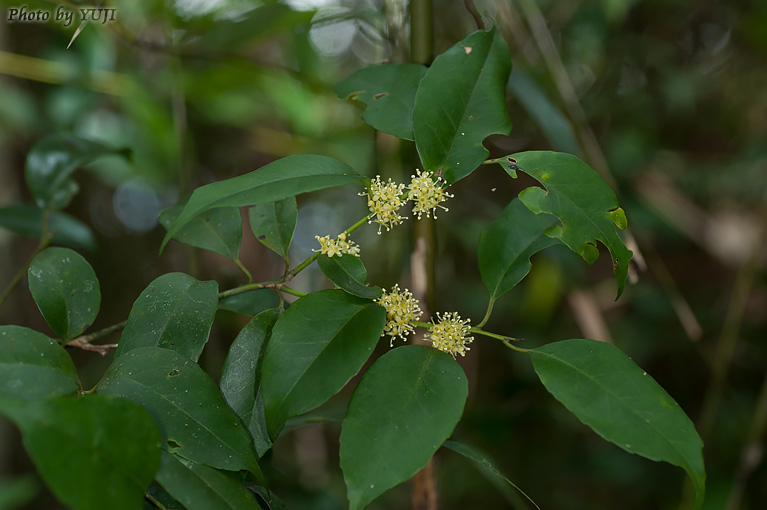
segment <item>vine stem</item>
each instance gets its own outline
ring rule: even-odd
[[[253,278],[251,273],[250,272],[244,265],[239,258],[235,258],[234,261],[238,268],[243,271],[243,273],[247,276],[248,280],[248,284],[253,282]]]
[[[468,330],[471,333],[488,337],[499,340],[512,350],[523,353],[527,353],[532,349],[525,349],[514,345],[510,342],[520,341],[524,339],[506,336],[484,330],[479,327],[473,327]],[[410,324],[416,326],[427,329],[431,328],[434,324],[420,321],[411,321]]]
[[[321,252],[315,252],[296,267],[295,269],[288,271],[287,275],[280,280],[282,281],[289,281],[296,275],[317,259]],[[344,233],[349,234],[370,220],[375,214],[371,212],[356,222],[350,227],[345,230]]]
[[[148,500],[160,510],[168,510],[161,502],[148,493],[145,493],[145,498]]]
[[[48,224],[50,216],[50,211],[45,211],[42,222],[41,238],[38,244],[26,262],[13,277],[0,296],[0,308],[3,305],[13,290],[19,283],[26,273],[35,257],[44,249],[48,246],[53,237],[53,233],[48,233]]]
[[[318,252],[310,256],[294,269],[281,278],[269,281],[251,283],[252,279],[251,275],[241,263],[237,264],[249,278],[250,283],[221,292],[217,295],[219,300],[231,296],[258,289],[272,289],[299,297],[307,296],[307,294],[283,284],[289,281],[320,256]],[[97,352],[103,356],[111,349],[117,348],[117,344],[107,344],[95,345],[90,342],[122,329],[127,324],[126,320],[90,334],[81,336],[64,343],[64,345],[90,351]],[[360,227],[373,217],[372,212],[355,223],[344,232],[348,234]],[[42,244],[35,251],[30,258],[30,260],[20,273],[19,281],[32,260],[48,243]],[[6,288],[5,296],[10,290]],[[45,239],[51,237],[46,235]],[[235,263],[240,262],[236,259]]]
[[[495,301],[495,298],[491,296],[488,305],[485,315],[479,324],[477,324],[476,328],[481,328],[486,324],[490,317],[493,310],[494,305]]]

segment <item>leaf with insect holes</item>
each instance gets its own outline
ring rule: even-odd
[[[257,204],[249,209],[249,217],[251,229],[259,242],[282,257],[287,263],[289,250],[297,220],[297,206],[295,197],[291,196],[282,200]]]
[[[124,397],[141,406],[154,418],[160,430],[163,449],[192,461],[231,471],[248,470],[263,481],[263,476],[256,460],[248,433],[238,418],[226,404],[215,382],[194,361],[171,350],[154,347],[139,347],[116,359],[97,386],[97,393]]]
[[[555,226],[546,231],[547,235],[560,240],[590,264],[598,258],[597,240],[605,245],[611,253],[617,285],[617,298],[621,295],[624,289],[632,252],[628,250],[615,228],[626,229],[626,217],[614,193],[603,179],[585,163],[573,155],[548,151],[531,151],[511,155],[493,160],[501,165],[511,177],[516,178],[517,170],[527,173],[537,180],[545,189],[535,186],[527,188],[519,194],[519,199],[528,209],[537,214],[545,213],[558,217],[562,226]]]
[[[512,127],[506,104],[506,84],[511,68],[511,64],[506,44],[496,29],[475,32],[436,58],[419,85],[413,113],[414,137],[418,153],[426,171],[440,173],[450,185],[468,175],[486,160],[489,153],[482,143],[491,134],[508,134]]]
[[[361,117],[367,124],[378,130],[406,140],[413,140],[413,109],[419,84],[428,69],[423,65],[410,63],[394,63],[367,66],[355,72],[334,87],[338,97],[361,102],[367,106]]]

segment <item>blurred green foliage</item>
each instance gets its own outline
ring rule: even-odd
[[[495,25],[509,45],[514,66],[507,101],[514,127],[510,137],[491,137],[485,144],[494,156],[544,147],[575,153],[598,170],[618,194],[643,258],[631,269],[637,280],[616,303],[607,253],[588,269],[567,249],[553,248],[535,257],[532,272],[520,287],[499,299],[488,329],[528,339],[532,345],[567,338],[606,335],[658,381],[696,421],[704,442],[709,481],[707,508],[763,508],[767,503],[767,466],[760,457],[765,435],[763,386],[767,362],[767,275],[764,256],[767,180],[767,3],[762,1],[708,2],[697,0],[474,1],[486,26]],[[92,163],[77,179],[82,189],[66,212],[94,229],[97,248],[93,255],[107,309],[98,317],[95,329],[126,319],[133,299],[156,276],[174,269],[219,280],[224,288],[245,278],[231,261],[211,255],[193,256],[174,242],[163,256],[156,255],[164,232],[156,220],[160,210],[182,200],[197,186],[248,172],[285,155],[308,153],[337,157],[364,175],[407,176],[418,166],[409,147],[362,124],[359,109],[335,96],[333,85],[366,64],[409,61],[407,7],[402,0],[257,2],[245,0],[109,1],[117,11],[117,22],[87,24],[73,41],[80,2],[27,1],[23,5],[55,14],[59,5],[74,12],[75,22],[10,23],[7,13],[20,2],[1,0],[0,39],[0,207],[31,202],[22,176],[28,148],[45,135],[62,131],[134,152],[131,161],[112,156]],[[455,437],[490,453],[497,467],[545,509],[677,508],[684,476],[673,467],[632,456],[602,441],[545,393],[528,363],[497,344],[474,346],[464,365],[471,387],[466,413]],[[527,182],[510,181],[500,168],[488,166],[455,185],[449,213],[440,216],[438,270],[440,306],[480,320],[487,301],[473,252],[480,234]],[[341,429],[332,423],[295,430],[269,454],[279,478],[275,488],[290,508],[344,508],[345,495],[335,447]],[[515,496],[499,490],[466,460],[450,451],[437,456],[441,508],[525,508]],[[19,508],[37,492],[37,499],[24,508],[59,508],[32,477],[15,430],[3,422],[0,454],[1,508]],[[294,251],[306,254],[321,223],[330,229],[365,206],[348,188],[316,194],[317,201],[300,200]],[[379,237],[369,228],[365,261],[372,284],[387,286],[407,278],[411,244],[406,231]],[[475,29],[475,20],[460,1],[434,0],[435,50],[440,53]],[[201,363],[217,368],[245,318],[221,311]],[[12,322],[49,332],[27,291],[20,287],[0,313],[0,323]],[[284,263],[246,235],[240,257],[258,281],[281,273]],[[4,286],[35,246],[3,230],[0,234],[0,283]],[[86,387],[98,380],[107,362],[87,353],[73,353]],[[371,509],[406,507],[407,486],[387,492]],[[323,279],[316,267],[295,284],[314,291]]]

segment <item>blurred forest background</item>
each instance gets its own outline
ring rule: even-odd
[[[664,387],[696,423],[704,440],[708,479],[707,509],[767,508],[767,467],[762,457],[767,415],[767,275],[764,245],[767,218],[767,3],[762,0],[535,0],[483,1],[433,0],[434,46],[437,55],[482,25],[497,26],[509,46],[514,68],[508,84],[508,107],[514,127],[509,137],[493,137],[485,143],[494,157],[524,150],[552,149],[577,154],[603,175],[619,196],[635,243],[632,282],[618,302],[607,251],[591,268],[567,249],[550,249],[535,258],[531,275],[497,303],[487,330],[526,338],[525,347],[581,336],[614,342]],[[283,2],[238,0],[109,0],[103,7],[116,8],[116,22],[87,24],[72,42],[79,23],[78,2],[23,1],[27,9],[51,12],[48,23],[8,22],[8,9],[23,3],[4,0],[0,25],[0,207],[32,202],[22,173],[27,152],[40,137],[62,131],[132,150],[132,159],[103,158],[74,175],[81,188],[67,212],[91,229],[76,243],[100,278],[104,304],[93,331],[124,320],[140,291],[158,275],[175,270],[218,281],[223,290],[246,281],[232,261],[172,243],[162,256],[157,253],[164,232],[156,217],[197,186],[249,172],[277,158],[302,152],[339,158],[364,175],[405,180],[418,166],[412,145],[372,130],[360,120],[361,107],[336,97],[332,86],[362,66],[411,60],[408,4],[399,0],[287,0]],[[484,338],[461,360],[470,380],[470,398],[454,438],[486,451],[499,468],[545,509],[678,509],[685,481],[682,470],[631,455],[601,439],[552,398],[539,383],[526,358]],[[500,168],[483,167],[451,188],[450,212],[439,214],[438,307],[480,321],[488,301],[475,261],[478,236],[525,184],[510,180]],[[284,437],[270,454],[276,493],[295,509],[342,509],[347,505],[337,457],[339,424],[327,423],[298,429]],[[437,463],[441,508],[528,508],[517,495],[451,451],[439,451]],[[299,218],[292,259],[300,262],[316,245],[314,235],[336,234],[366,212],[359,185],[299,197]],[[59,508],[38,479],[13,426],[0,422],[0,508]],[[378,237],[372,225],[355,234],[375,285],[408,284],[412,241],[406,225]],[[228,346],[249,317],[221,310],[201,364],[217,379]],[[0,323],[25,325],[51,335],[23,281],[0,311]],[[34,249],[37,242],[0,228],[0,287],[4,288]],[[282,275],[283,263],[245,232],[241,257],[258,281]],[[72,352],[87,389],[99,379],[110,359],[82,351]],[[372,509],[409,508],[407,483],[370,505]],[[308,292],[329,285],[319,272],[306,270],[295,287]],[[347,391],[324,407],[324,415],[342,416]],[[75,13],[71,25],[53,19],[59,5]]]

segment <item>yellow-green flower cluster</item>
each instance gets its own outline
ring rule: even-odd
[[[394,285],[389,293],[385,291],[381,297],[375,300],[375,301],[386,309],[386,323],[381,336],[390,335],[390,347],[393,346],[394,338],[398,336],[406,341],[406,336],[415,331],[410,322],[419,320],[422,313],[418,301],[413,296],[411,292],[407,289],[401,290],[398,285]]]
[[[417,169],[417,174],[412,176],[407,198],[414,201],[413,213],[418,215],[419,220],[425,212],[427,219],[433,214],[435,219],[437,207],[447,211],[449,209],[439,204],[454,196],[445,192],[442,186],[443,179],[441,177],[433,178],[433,174],[429,172],[422,172]]]
[[[390,178],[385,184],[378,175],[370,184],[368,195],[368,205],[374,217],[370,219],[369,223],[376,221],[388,231],[394,226],[401,224],[406,218],[400,215],[399,211],[406,202],[404,193],[405,185],[392,182]],[[377,234],[381,234],[380,226]],[[366,195],[364,192],[359,195]]]
[[[411,181],[409,185],[393,183],[390,178],[385,184],[379,176],[372,180],[367,193],[359,193],[363,196],[368,195],[368,206],[372,214],[369,224],[374,221],[389,230],[394,226],[401,224],[406,217],[401,216],[399,211],[405,204],[408,199],[414,201],[413,213],[420,219],[424,213],[428,219],[433,215],[435,219],[437,207],[449,211],[441,203],[454,196],[444,191],[443,186],[444,180],[440,177],[435,178],[431,172],[423,172],[417,169],[415,175],[411,176]],[[381,230],[379,226],[379,235]]]
[[[453,356],[455,359],[457,353],[465,357],[465,352],[470,349],[466,346],[472,342],[474,338],[468,335],[470,327],[470,319],[462,320],[458,314],[454,312],[448,312],[441,316],[438,312],[439,323],[434,324],[433,321],[428,333],[424,337],[425,339],[431,341],[434,347]]]
[[[329,257],[338,256],[340,257],[344,254],[349,254],[359,257],[360,249],[354,242],[350,240],[346,241],[347,235],[345,231],[336,238],[331,239],[330,236],[314,236],[320,244],[320,250],[314,250],[326,255]]]

